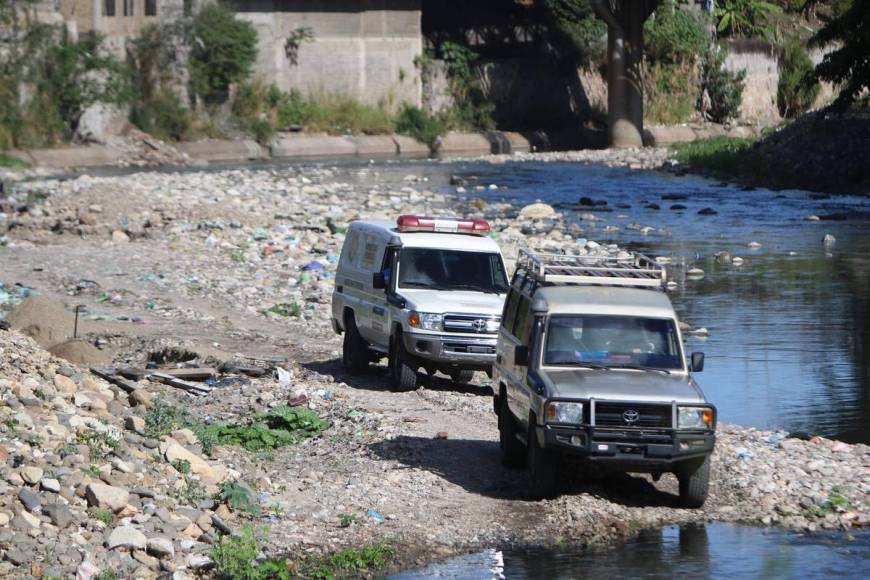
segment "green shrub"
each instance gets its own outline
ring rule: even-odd
[[[703,92],[706,91],[710,101],[707,114],[711,120],[722,123],[739,116],[742,97],[745,81],[745,70],[734,73],[724,69],[725,52],[720,49],[709,51],[702,61],[701,74],[701,86],[702,94],[700,98],[703,102]]]
[[[708,139],[672,145],[675,152],[674,158],[680,163],[692,169],[701,170],[719,176],[730,178],[742,175],[751,175],[757,171],[763,170],[764,162],[751,150],[756,140],[721,136]]]
[[[437,148],[439,139],[447,130],[446,125],[442,119],[428,115],[426,112],[419,108],[405,103],[402,107],[396,119],[395,128],[398,133],[410,136],[428,145],[433,153],[437,152]]]
[[[193,38],[189,63],[191,86],[195,93],[212,102],[225,100],[230,85],[247,79],[257,55],[257,31],[251,23],[237,18],[232,10],[220,4],[208,4],[195,16],[193,24]]]
[[[791,118],[809,110],[813,105],[820,92],[820,85],[815,77],[813,64],[799,39],[793,38],[786,43],[779,61],[779,80],[777,90],[777,103],[780,114],[784,117]]]
[[[395,549],[388,543],[378,543],[365,546],[359,549],[349,548],[340,550],[324,557],[315,562],[306,573],[309,578],[328,578],[369,576],[385,568],[395,554]]]
[[[693,62],[708,51],[710,41],[703,19],[694,12],[678,9],[674,1],[670,0],[660,5],[652,17],[645,22],[644,31],[645,56],[652,62],[671,63]]]
[[[251,423],[247,425],[216,424],[205,427],[205,432],[219,443],[227,445],[239,445],[251,451],[262,451],[294,444],[304,439],[315,436],[329,426],[316,413],[306,408],[299,407],[279,406],[266,412],[255,415]]]
[[[29,167],[29,163],[28,163],[10,155],[2,153],[0,153],[0,167],[24,168]],[[0,139],[0,149],[2,149],[2,139]]]
[[[694,114],[699,87],[698,82],[697,67],[689,62],[682,63],[648,63],[644,70],[644,118],[654,124],[674,124],[688,121]]]
[[[103,49],[103,38],[95,33],[82,34],[78,40],[71,39],[65,27],[42,24],[37,21],[21,17],[21,11],[3,12],[11,32],[3,38],[3,48],[0,52],[0,148],[49,146],[72,137],[82,113],[95,102],[126,103],[130,97],[129,76],[125,67]],[[8,3],[0,8],[9,8]]]
[[[255,516],[260,514],[260,507],[251,496],[248,488],[235,482],[231,482],[227,481],[222,484],[220,490],[215,499],[226,504],[234,510],[242,511]]]
[[[783,12],[779,6],[765,0],[724,0],[717,2],[714,11],[714,18],[717,23],[717,29],[722,36],[741,36],[768,38],[774,33],[769,21],[772,15]]]
[[[272,558],[255,563],[261,549],[262,535],[256,533],[251,526],[244,526],[238,536],[224,536],[213,545],[210,556],[215,565],[215,571],[218,578],[229,580],[261,580],[274,579],[283,580],[291,578],[290,572],[285,561]]]
[[[129,119],[134,125],[143,131],[163,140],[179,141],[189,137],[192,129],[193,116],[190,110],[183,106],[178,96],[168,90],[164,90],[152,97],[150,101],[138,103],[131,108]]]
[[[584,66],[603,60],[606,41],[606,24],[595,15],[589,0],[543,0],[542,5],[550,25],[549,30],[553,35],[557,45],[562,53],[575,62]]]

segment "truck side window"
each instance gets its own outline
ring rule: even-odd
[[[354,231],[350,231],[348,234],[343,247],[340,258],[340,266],[344,266],[348,265],[357,269],[358,265],[357,263],[359,252],[359,240],[360,236],[358,232]]]
[[[522,339],[523,332],[526,328],[527,321],[530,310],[531,303],[530,299],[521,295],[517,308],[516,318],[512,330],[513,335],[518,338]]]
[[[516,314],[516,308],[520,295],[515,289],[511,289],[508,297],[506,300],[502,318],[502,325],[508,332],[512,331],[513,326]]]

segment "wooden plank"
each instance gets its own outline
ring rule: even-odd
[[[217,372],[215,368],[205,367],[203,368],[187,368],[165,369],[160,369],[159,372],[176,378],[190,380],[200,380],[204,381],[210,379],[216,378]]]
[[[136,381],[142,380],[152,373],[153,371],[149,369],[143,369],[128,367],[125,367],[117,369],[117,373],[125,378]]]
[[[140,385],[134,382],[128,381],[120,377],[116,376],[116,370],[112,368],[101,369],[97,368],[91,368],[90,371],[97,376],[117,386],[126,392],[131,393],[140,388]]]
[[[211,393],[211,388],[204,385],[196,384],[181,380],[167,374],[160,372],[154,372],[148,378],[170,386],[184,390],[193,394],[197,394],[199,395]]]

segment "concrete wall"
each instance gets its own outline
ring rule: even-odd
[[[420,0],[255,0],[236,4],[239,16],[253,23],[259,34],[259,54],[255,69],[255,76],[267,82],[273,82],[285,90],[298,89],[306,93],[339,93],[353,96],[367,103],[396,107],[405,101],[417,105],[421,104],[421,83],[414,61],[422,52],[421,17]],[[297,64],[292,63],[285,52],[285,41],[296,29],[309,28],[314,39],[299,46]]]
[[[777,105],[777,90],[779,79],[778,52],[760,41],[748,45],[741,43],[732,43],[727,45],[729,51],[725,61],[725,68],[733,72],[742,70],[746,72],[745,86],[742,98],[740,121],[764,126],[778,123],[781,119]],[[823,83],[816,105],[819,106],[831,100],[834,94],[833,86]],[[815,63],[821,62],[826,50],[814,49],[809,52],[811,60]]]

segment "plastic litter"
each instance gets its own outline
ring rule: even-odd
[[[752,459],[753,455],[747,448],[743,447],[738,447],[740,448],[735,449],[737,459],[745,460]]]
[[[289,371],[281,367],[276,367],[275,371],[279,382],[282,385],[289,385],[292,379],[292,373]]]
[[[385,517],[377,510],[374,508],[370,508],[366,511],[366,515],[371,518],[377,524],[383,523],[385,521]]]
[[[318,271],[324,268],[323,264],[318,261],[312,261],[302,267],[303,271]]]

